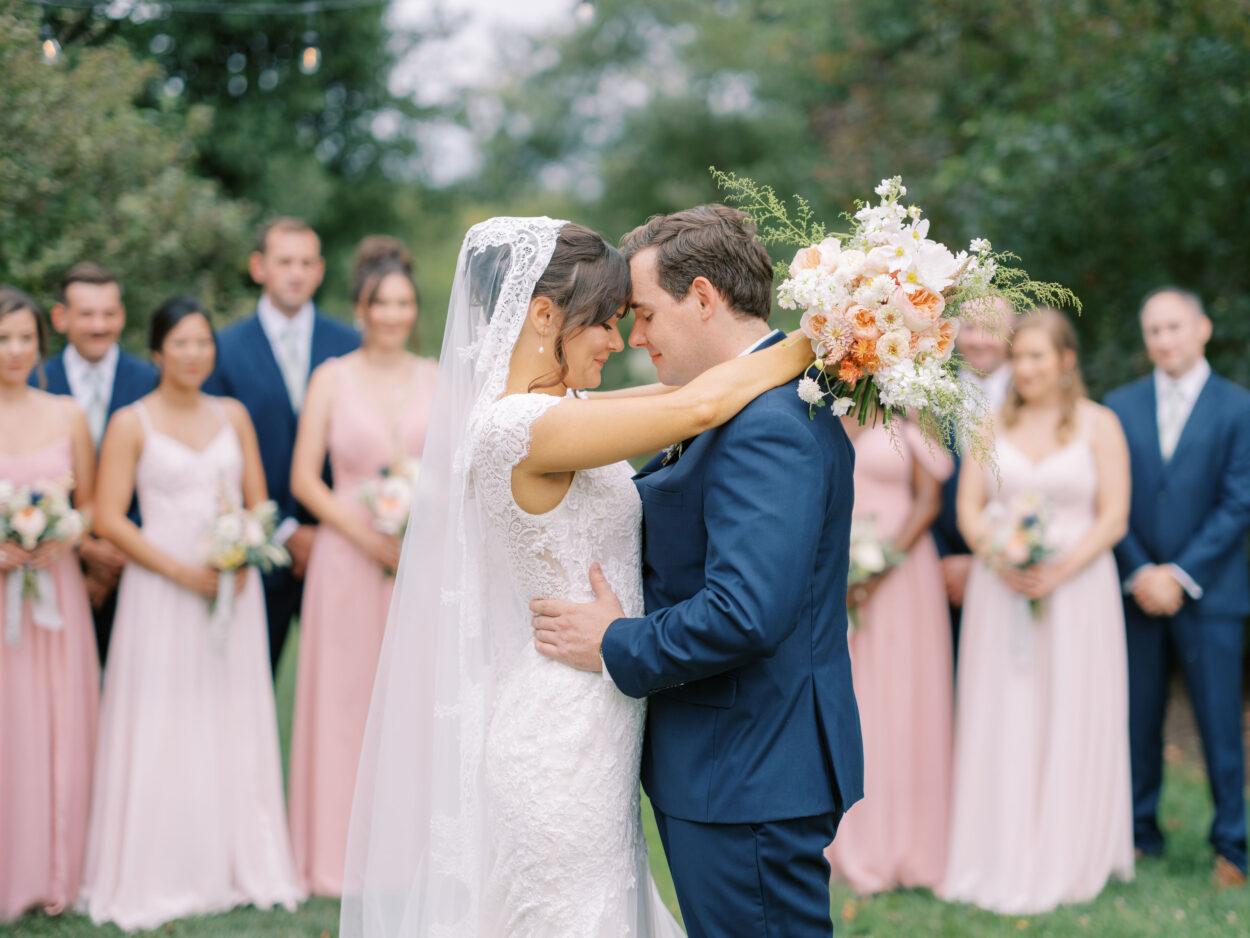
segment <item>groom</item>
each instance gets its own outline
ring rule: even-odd
[[[653,460],[635,479],[643,503],[646,617],[627,619],[597,566],[590,572],[597,599],[589,605],[542,599],[532,603],[537,648],[547,656],[584,670],[603,670],[623,693],[650,701],[642,771],[690,936],[830,936],[829,867],[823,855],[845,810],[862,795],[862,748],[847,645],[846,593],[854,453],[839,421],[824,411],[811,420],[792,383],[764,394],[724,426],[687,441]],[[631,346],[648,351],[663,383],[680,386],[716,364],[780,341],[782,334],[768,327],[772,287],[771,262],[745,214],[719,204],[652,218],[623,239],[633,279]]]

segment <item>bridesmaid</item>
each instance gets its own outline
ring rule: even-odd
[[[306,890],[319,895],[341,895],[349,814],[374,677],[400,551],[399,539],[376,531],[360,498],[361,483],[378,477],[384,468],[421,454],[437,378],[437,365],[405,350],[417,319],[417,299],[410,258],[405,248],[392,238],[367,238],[357,251],[352,302],[364,336],[360,350],[324,364],[312,376],[295,446],[291,484],[293,493],[320,521],[311,554],[300,623],[299,663],[290,768],[289,812],[297,866]],[[324,483],[321,471],[328,454],[333,471],[334,489]]]
[[[210,600],[216,595],[218,574],[204,564],[202,536],[224,503],[254,505],[267,498],[255,432],[241,404],[200,393],[215,360],[215,338],[204,310],[194,299],[177,298],[160,307],[151,323],[150,348],[161,375],[157,390],[114,415],[102,447],[97,532],[117,545],[131,561],[123,574],[103,696],[100,741],[82,904],[95,923],[112,922],[126,930],[149,929],[176,918],[223,911],[244,904],[293,909],[301,897],[292,859],[282,800],[280,757],[260,580],[254,569],[237,573],[235,608],[224,635],[210,627]],[[141,529],[126,516],[136,486],[143,520]]]
[[[85,846],[98,704],[99,669],[86,590],[76,555],[69,543],[48,543],[28,552],[13,543],[0,543],[0,597],[24,567],[51,571],[61,626],[54,629],[35,624],[29,602],[24,602],[15,642],[4,637],[14,630],[0,601],[0,923],[12,920],[33,907],[55,915],[73,904],[78,895]],[[57,397],[26,385],[44,349],[46,326],[34,299],[11,287],[0,286],[0,488],[74,477],[74,507],[89,513],[93,487],[94,449],[85,417],[71,398]]]
[[[1110,878],[1132,879],[1133,859],[1127,715],[1127,663],[1120,587],[1111,550],[1126,531],[1130,482],[1125,437],[1113,413],[1087,399],[1077,363],[1075,331],[1059,312],[1042,308],[1018,323],[1012,346],[1013,385],[999,418],[996,449],[1001,488],[990,467],[962,472],[958,496],[958,525],[976,555],[968,586],[959,659],[951,844],[943,896],[1007,914],[1034,914],[1095,898]],[[1046,531],[1053,558],[1024,572],[1001,566],[987,550],[992,523],[986,509],[994,501],[1006,506],[1021,496],[1048,501],[1050,516]],[[1028,599],[1044,600],[1038,618],[1030,611]]]
[[[950,625],[939,558],[929,530],[941,508],[941,485],[954,469],[950,456],[927,441],[912,423],[901,424],[896,437],[883,427],[863,428],[851,417],[843,421],[856,450],[854,518],[872,518],[878,533],[907,556],[897,568],[852,589],[847,601],[858,609],[859,626],[850,633],[852,668],[865,745],[865,799],[846,815],[827,854],[835,877],[844,878],[857,893],[868,894],[899,888],[937,888],[942,879],[947,850],[952,702],[951,679],[952,657]]]

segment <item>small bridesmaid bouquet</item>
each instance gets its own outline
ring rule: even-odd
[[[1026,570],[1047,560],[1055,552],[1048,542],[1047,530],[1051,509],[1049,502],[1041,496],[1033,494],[1020,495],[1006,505],[994,503],[987,507],[987,516],[992,532],[988,554],[994,562],[1004,567],[1021,571]],[[1044,599],[1028,599],[1028,605],[1034,621],[1040,620],[1044,611]]]
[[[420,472],[420,460],[416,458],[406,458],[389,467],[384,468],[379,476],[364,483],[360,491],[360,498],[370,512],[373,528],[384,534],[402,538],[406,532]]]
[[[220,513],[211,524],[206,536],[206,563],[220,573],[217,596],[209,601],[210,628],[217,642],[222,644],[233,614],[235,582],[233,574],[243,567],[254,567],[265,573],[290,564],[290,557],[286,549],[274,541],[279,509],[273,501],[265,501],[248,510],[235,504],[223,494]]]
[[[889,571],[903,562],[905,554],[879,535],[874,517],[853,519],[850,540],[850,564],[848,578],[848,595],[854,597],[856,587]],[[848,612],[853,628],[859,629],[858,603],[849,606]]]
[[[48,542],[77,542],[82,536],[85,526],[82,515],[72,507],[73,479],[68,476],[62,480],[41,482],[31,486],[16,486],[0,480],[0,540],[12,542],[29,552]],[[55,584],[50,570],[24,567],[20,576],[8,576],[5,592],[5,642],[15,646],[20,639],[22,602],[30,600],[33,621],[38,626],[51,630],[60,629],[63,625],[55,590]]]

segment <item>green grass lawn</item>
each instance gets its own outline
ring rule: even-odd
[[[1111,885],[1096,902],[1030,918],[1005,918],[966,907],[943,904],[924,891],[907,891],[861,901],[842,886],[834,886],[832,904],[837,935],[879,938],[986,938],[1021,934],[1049,938],[1064,936],[1097,936],[1101,938],[1207,938],[1250,935],[1250,888],[1218,894],[1209,883],[1211,856],[1204,837],[1210,818],[1210,804],[1201,770],[1184,764],[1169,766],[1163,808],[1164,827],[1171,833],[1166,857],[1140,863],[1135,883]],[[294,913],[241,910],[221,915],[171,923],[148,935],[187,938],[253,938],[331,938],[337,933],[338,907],[335,901],[316,898]],[[116,927],[98,928],[78,915],[53,918],[33,915],[0,930],[0,936],[79,938],[123,935]],[[284,756],[288,747],[296,649],[293,640],[286,650],[278,684],[279,710]],[[665,902],[676,911],[676,901],[649,807],[645,819],[653,869]]]

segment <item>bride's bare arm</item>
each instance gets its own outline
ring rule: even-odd
[[[654,384],[642,385],[601,392],[591,392],[587,395],[589,400],[598,400],[621,399],[644,397],[670,393],[678,390],[680,386],[672,386],[656,383]]]
[[[517,468],[527,474],[548,474],[587,469],[607,465],[640,453],[650,452],[686,439],[727,422],[760,394],[793,380],[814,361],[809,341],[797,332],[785,340],[765,350],[715,366],[684,386],[668,393],[612,399],[570,400],[550,409],[534,424],[529,455]]]

